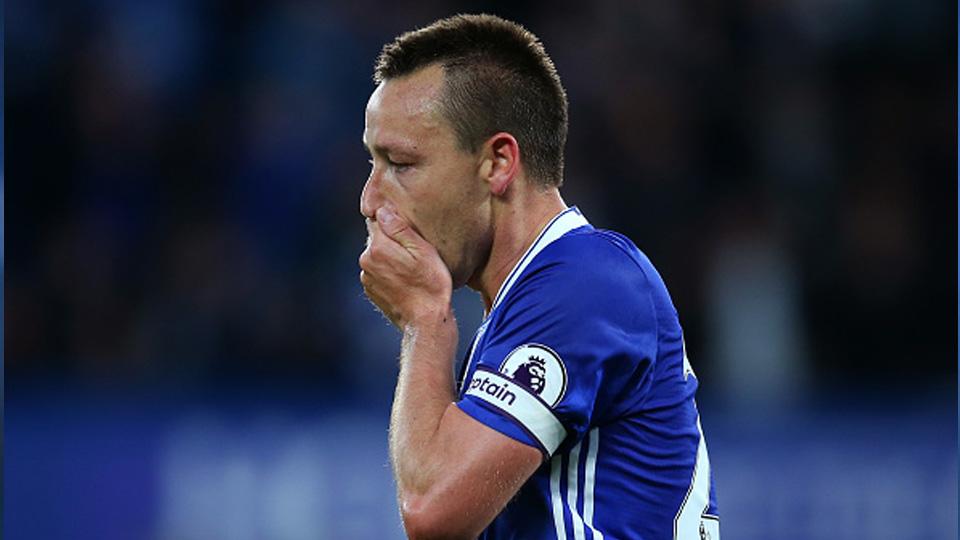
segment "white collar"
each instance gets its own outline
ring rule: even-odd
[[[546,225],[532,244],[510,272],[500,288],[490,309],[491,313],[499,304],[529,264],[544,248],[570,231],[589,224],[578,208],[573,206],[559,213]]]

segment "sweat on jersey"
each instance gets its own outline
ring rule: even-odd
[[[694,398],[698,383],[686,356],[678,316],[661,278],[645,255],[627,238],[617,233],[593,228],[574,206],[555,216],[507,277],[477,333],[461,371],[458,407],[473,418],[503,434],[542,451],[545,461],[481,535],[483,539],[719,540],[719,519],[707,451]]]

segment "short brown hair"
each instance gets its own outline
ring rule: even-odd
[[[426,66],[439,63],[444,70],[445,84],[441,99],[441,112],[451,124],[462,149],[475,153],[487,138],[500,131],[508,132],[517,139],[526,169],[535,181],[546,186],[560,186],[563,178],[563,152],[567,134],[568,108],[566,95],[555,67],[538,38],[519,24],[491,15],[457,15],[439,20],[426,27],[403,34],[384,46],[375,66],[374,79],[376,83],[410,74]]]

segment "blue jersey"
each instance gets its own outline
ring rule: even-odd
[[[719,521],[706,446],[694,398],[698,383],[685,354],[682,332],[675,309],[659,273],[632,242],[620,234],[593,228],[575,207],[562,212],[548,224],[503,283],[489,313],[478,330],[461,372],[458,407],[476,420],[543,453],[545,461],[483,533],[482,539],[719,540]]]

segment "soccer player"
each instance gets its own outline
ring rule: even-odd
[[[664,283],[646,256],[625,236],[592,227],[576,207],[568,207],[560,196],[567,125],[567,100],[555,67],[536,37],[517,24],[492,16],[454,16],[400,36],[384,47],[375,69],[376,88],[366,107],[364,139],[373,166],[360,198],[369,236],[360,260],[360,279],[369,299],[403,332],[399,375],[392,412],[389,445],[404,526],[410,538],[625,539],[719,539],[719,524],[706,444],[694,398],[698,383],[685,354],[681,327]],[[458,332],[451,306],[452,291],[465,284],[479,292],[487,313],[458,377],[453,373]]]

